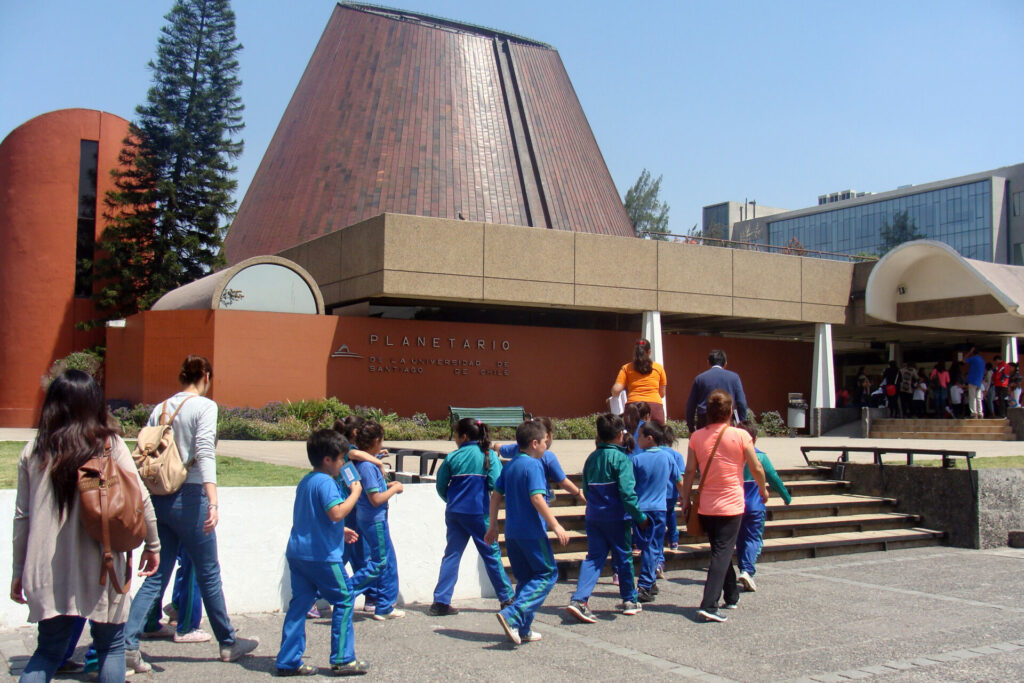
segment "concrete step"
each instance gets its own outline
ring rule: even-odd
[[[945,532],[921,528],[904,529],[881,529],[858,532],[811,535],[792,538],[766,539],[759,562],[766,562],[827,556],[831,555],[884,550],[941,544]],[[699,569],[705,567],[710,556],[709,545],[705,542],[684,545],[680,545],[678,550],[665,549],[666,569]],[[556,559],[562,579],[572,579],[578,576],[579,566],[586,555],[585,551],[557,553]],[[610,565],[606,564],[602,573],[606,575],[612,573]],[[504,561],[508,570],[509,564],[506,557]],[[634,559],[635,567],[639,563]]]
[[[840,493],[849,488],[850,481],[819,479],[815,480],[805,479],[797,479],[783,482],[792,497]],[[577,499],[567,492],[561,489],[555,489],[553,498],[548,504],[553,508],[572,507],[577,505]]]
[[[989,441],[1017,441],[1016,437],[1012,432],[999,434],[983,433],[928,432],[896,432],[890,431],[880,432],[872,428],[871,433],[871,438],[901,439],[909,439],[962,441],[966,440]]]
[[[765,523],[764,539],[793,538],[839,533],[850,533],[871,530],[911,528],[920,523],[920,516],[897,513],[878,513],[874,514],[847,515],[836,517],[820,517],[805,519],[770,521]],[[564,548],[558,545],[554,532],[548,533],[556,558],[568,553],[587,551],[586,532],[580,529],[566,529],[570,540],[569,544]],[[680,544],[685,545],[698,544],[702,541],[686,534],[684,520],[680,519]],[[500,533],[498,541],[504,554],[504,535]]]
[[[772,496],[766,505],[768,521],[775,521],[816,518],[823,517],[829,518],[843,515],[876,514],[889,511],[890,507],[896,503],[896,499],[846,494],[827,494],[794,497],[792,503],[787,506],[776,496]],[[560,523],[567,530],[585,530],[585,506],[559,506],[553,510]],[[504,531],[505,510],[501,509],[498,515],[498,531]],[[677,521],[683,522],[681,510],[677,510]]]

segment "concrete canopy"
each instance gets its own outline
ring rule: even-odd
[[[886,254],[871,271],[865,294],[865,312],[871,317],[891,323],[964,331],[1015,334],[1024,334],[1024,267],[991,263],[965,258],[947,244],[931,240],[917,240],[900,245]]]
[[[290,260],[277,256],[268,255],[254,257],[168,292],[153,305],[152,310],[225,309],[291,313],[324,314],[323,297],[315,281],[305,269]]]

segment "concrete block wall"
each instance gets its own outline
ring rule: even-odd
[[[295,487],[224,488],[219,489],[221,520],[217,530],[219,558],[226,601],[229,613],[274,612],[286,609],[290,596],[289,576],[284,553],[291,525]],[[406,485],[403,493],[391,499],[389,520],[397,557],[400,583],[399,604],[431,602],[445,545],[444,504],[437,495],[432,484]],[[454,600],[495,596],[475,548],[470,543],[463,557]],[[25,625],[28,609],[7,599],[0,601],[0,630]],[[7,583],[12,562],[12,524],[0,524],[0,565],[7,568]],[[0,490],[0,519],[13,520],[15,490]],[[133,595],[143,581],[136,576],[132,586]]]

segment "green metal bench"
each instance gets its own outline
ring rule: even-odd
[[[449,406],[450,416],[450,439],[453,434],[458,421],[464,418],[472,418],[493,427],[500,426],[517,426],[532,416],[522,406],[514,407],[463,407]]]

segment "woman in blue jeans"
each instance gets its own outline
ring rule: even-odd
[[[101,585],[103,546],[86,532],[80,517],[77,486],[77,469],[87,461],[108,452],[124,473],[135,476],[143,497],[147,534],[139,565],[140,575],[149,576],[157,570],[161,549],[153,507],[126,445],[109,425],[102,390],[90,376],[78,370],[68,370],[52,382],[47,390],[36,438],[25,447],[18,460],[18,481],[14,519],[13,568],[10,596],[16,602],[29,605],[28,621],[38,623],[37,649],[27,663],[20,680],[26,683],[50,681],[80,632],[83,619],[88,619],[99,664],[99,680],[103,683],[121,682],[125,678],[124,623],[128,614],[129,596],[116,590],[111,579]],[[114,575],[124,578],[126,571],[125,553],[114,552]]]
[[[212,381],[212,367],[206,357],[191,355],[184,360],[179,378],[183,390],[153,408],[148,425],[159,425],[162,414],[174,415],[172,425],[175,441],[188,475],[182,488],[173,494],[152,496],[161,546],[160,571],[145,581],[134,599],[125,629],[126,664],[138,674],[152,670],[139,653],[139,638],[149,613],[170,582],[179,547],[183,547],[193,561],[203,603],[215,637],[220,645],[220,660],[227,662],[234,661],[257,648],[258,639],[237,638],[228,616],[222,590],[215,529],[219,519],[214,446],[216,440],[217,404],[205,397]]]

